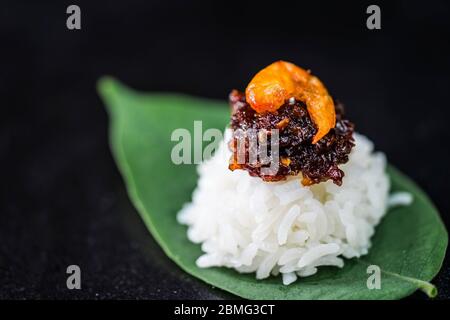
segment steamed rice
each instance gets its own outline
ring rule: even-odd
[[[244,170],[229,171],[228,166],[230,153],[224,141],[214,157],[198,166],[199,178],[197,187],[194,192],[192,202],[185,205],[178,215],[179,222],[188,225],[188,238],[195,243],[201,243],[204,254],[197,259],[197,266],[204,268],[218,266],[224,266],[245,273],[256,273],[256,278],[261,279],[280,274],[285,285],[295,282],[298,277],[305,277],[315,274],[320,266],[330,266],[343,267],[344,263],[343,258],[352,258],[367,254],[371,244],[370,239],[374,232],[375,227],[386,212],[388,204],[389,179],[385,172],[386,162],[384,154],[373,152],[373,143],[363,136],[355,134],[356,145],[351,152],[349,162],[339,167],[345,172],[342,187],[335,185],[330,181],[307,187],[301,185],[299,177],[292,177],[285,181],[268,183],[251,176]],[[411,200],[407,194],[400,194],[391,199],[391,205],[404,204]]]

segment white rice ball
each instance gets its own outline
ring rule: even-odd
[[[259,178],[250,176],[246,171],[240,170],[230,171],[227,166],[231,154],[224,141],[214,157],[198,166],[199,178],[197,187],[193,194],[192,202],[185,205],[178,215],[179,222],[188,225],[188,237],[192,242],[201,243],[204,254],[196,260],[199,267],[223,266],[247,273],[256,273],[256,279],[263,279],[273,275],[281,274],[283,283],[287,285],[296,281],[298,277],[305,277],[315,274],[320,266],[334,266],[342,268],[345,263],[341,257],[352,258],[367,254],[371,244],[370,239],[374,232],[375,227],[386,212],[388,204],[389,180],[385,172],[386,160],[383,153],[373,153],[373,143],[363,136],[355,134],[355,145],[349,157],[349,161],[340,167],[345,173],[342,186],[335,185],[330,181],[307,187],[301,185],[299,177],[292,177],[285,181],[277,182],[264,182]],[[391,205],[408,202],[407,196],[403,194],[391,200]]]

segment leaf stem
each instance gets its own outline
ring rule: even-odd
[[[437,296],[438,292],[437,288],[432,283],[422,280],[415,278],[410,277],[387,271],[383,270],[380,270],[383,272],[389,275],[400,278],[401,279],[416,284],[418,288],[419,289],[424,292],[427,296],[431,298],[435,298]]]
[[[382,272],[391,276],[396,277],[403,280],[407,282],[410,282],[416,285],[416,287],[426,294],[429,298],[434,298],[437,296],[438,292],[437,287],[431,283],[423,280],[411,277],[401,275],[397,273],[388,271],[385,270],[380,268],[381,272]],[[371,263],[358,259],[356,261],[363,264],[367,265],[371,265],[376,263]]]

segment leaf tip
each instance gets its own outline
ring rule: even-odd
[[[110,94],[114,91],[114,87],[116,86],[117,81],[114,77],[106,75],[98,79],[97,84],[97,90],[100,95],[104,97]]]

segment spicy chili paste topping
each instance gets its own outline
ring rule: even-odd
[[[344,110],[342,104],[334,104],[335,124],[320,140],[313,142],[318,132],[318,128],[308,111],[307,103],[293,97],[286,100],[275,110],[268,112],[258,112],[249,104],[244,93],[233,90],[229,97],[232,113],[230,125],[234,132],[254,129],[258,132],[266,133],[268,149],[267,154],[271,160],[278,159],[278,169],[276,173],[268,175],[262,169],[267,165],[258,160],[249,162],[248,156],[243,163],[238,161],[238,136],[234,135],[229,144],[233,154],[231,158],[229,167],[231,170],[240,169],[245,170],[252,176],[260,177],[265,181],[276,181],[283,180],[290,176],[302,174],[302,185],[309,185],[326,181],[330,179],[337,185],[341,185],[344,172],[337,166],[348,161],[348,156],[354,144],[353,135],[354,125],[344,117]],[[276,142],[271,140],[271,129],[278,129],[278,138]],[[252,147],[247,139],[243,145],[247,152]],[[277,148],[277,158],[273,155],[274,150],[270,147],[272,142]]]

